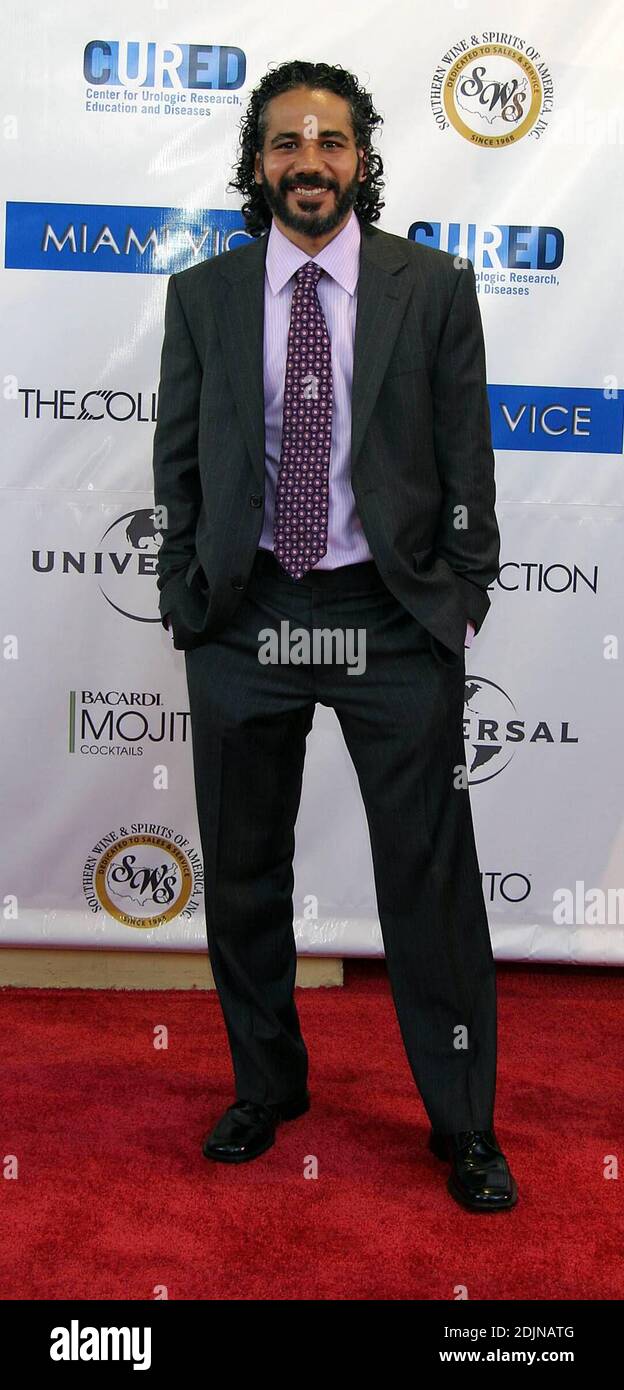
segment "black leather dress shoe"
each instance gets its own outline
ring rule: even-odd
[[[282,1103],[262,1103],[246,1100],[238,1100],[228,1108],[213,1130],[204,1140],[202,1150],[204,1157],[227,1163],[238,1163],[255,1158],[273,1145],[277,1126],[281,1121],[295,1119],[310,1109],[310,1094],[306,1091],[302,1094]]]
[[[500,1148],[493,1130],[465,1131],[449,1135],[442,1135],[432,1130],[429,1139],[429,1148],[437,1157],[451,1162],[452,1168],[447,1184],[448,1191],[462,1206],[474,1211],[497,1211],[510,1209],[516,1205],[518,1198],[517,1187],[505,1157]]]

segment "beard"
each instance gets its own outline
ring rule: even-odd
[[[361,185],[358,168],[354,177],[341,192],[334,183],[316,182],[308,176],[303,176],[300,180],[284,179],[277,185],[272,185],[264,175],[261,187],[270,210],[284,225],[297,232],[312,237],[323,236],[330,232],[344,220],[347,213],[354,207]],[[305,188],[318,187],[329,188],[334,194],[334,206],[332,211],[322,214],[314,210],[314,199],[310,200],[310,210],[293,212],[287,201],[287,193],[290,188],[298,185]]]

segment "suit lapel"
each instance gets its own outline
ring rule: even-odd
[[[215,316],[222,344],[225,363],[241,425],[259,485],[264,491],[265,457],[263,350],[264,344],[264,291],[265,263],[268,238],[266,234],[238,251],[220,258],[223,262],[220,267],[224,292],[221,303],[217,304]]]
[[[391,354],[412,286],[411,278],[396,274],[407,262],[408,257],[399,240],[368,224],[361,224],[362,236],[353,366],[351,454],[352,474],[356,465],[369,421]]]
[[[241,424],[259,486],[264,487],[265,463],[264,396],[264,299],[265,265],[268,234],[253,241],[239,253],[219,258],[223,289],[222,303],[217,306],[216,319],[226,366]],[[367,223],[360,223],[362,233],[354,350],[352,400],[351,465],[355,467],[369,421],[395,341],[412,285],[411,277],[396,274],[408,260],[400,240]]]

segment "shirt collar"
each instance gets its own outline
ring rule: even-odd
[[[269,233],[265,265],[266,273],[272,293],[277,294],[301,265],[311,260],[318,264],[352,296],[358,284],[361,235],[361,230],[357,216],[353,209],[350,216],[339,233],[313,258],[287,238],[272,219]]]

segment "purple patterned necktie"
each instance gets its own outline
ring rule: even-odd
[[[316,289],[323,268],[308,260],[296,273],[296,283],[293,293],[287,353],[280,462],[275,503],[274,552],[282,568],[298,580],[326,554],[332,419],[332,387],[331,346],[326,323]]]

